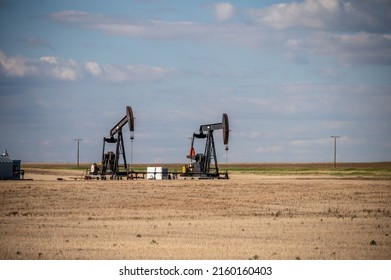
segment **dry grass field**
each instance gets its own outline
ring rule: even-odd
[[[73,180],[72,177],[81,175],[82,171],[62,167],[51,168],[41,165],[27,167],[25,178],[34,180],[0,181],[0,259],[279,259],[391,259],[391,167],[389,163],[384,166],[345,166],[341,173],[319,166],[258,166],[254,169],[249,164],[233,168],[230,180],[175,180],[153,181],[144,180],[102,181]]]

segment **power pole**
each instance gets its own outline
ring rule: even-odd
[[[339,136],[331,136],[329,137],[334,138],[334,168],[336,168],[336,139],[341,137]]]
[[[77,141],[77,167],[79,167],[79,147],[80,141],[84,140],[82,139],[75,139],[73,140]]]

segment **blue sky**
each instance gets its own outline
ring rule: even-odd
[[[231,130],[228,157],[229,162],[331,162],[333,158],[333,135],[339,135],[337,146],[338,162],[391,161],[391,2],[387,0],[361,1],[315,0],[295,1],[169,1],[159,0],[111,1],[1,0],[0,6],[0,149],[7,149],[11,156],[26,161],[76,162],[76,138],[82,138],[80,145],[80,161],[97,162],[101,159],[102,139],[123,116],[127,105],[132,106],[135,118],[134,163],[157,163],[186,162],[190,142],[188,138],[203,124],[220,122],[223,113],[228,113]],[[215,135],[219,161],[226,161],[221,132],[216,130]],[[124,129],[127,157],[130,153],[129,133]]]

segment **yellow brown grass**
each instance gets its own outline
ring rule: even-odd
[[[77,170],[64,170],[58,169],[42,172],[37,169],[29,175],[33,181],[0,181],[0,259],[249,259],[253,258],[268,259],[391,259],[391,180],[384,178],[343,178],[326,175],[291,175],[277,176],[234,173],[229,180],[191,180],[149,181],[145,180],[121,181],[77,181],[69,179],[81,173]]]

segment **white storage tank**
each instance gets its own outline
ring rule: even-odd
[[[159,180],[168,179],[168,168],[162,167],[147,167],[147,179],[150,180]]]

